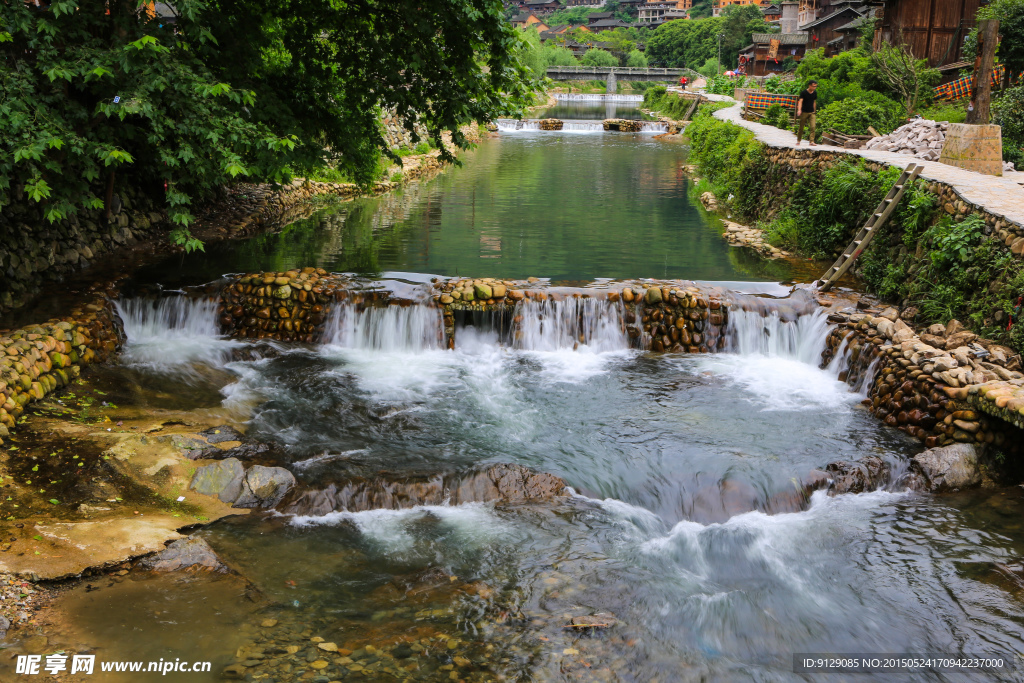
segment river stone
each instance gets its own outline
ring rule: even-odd
[[[486,284],[474,284],[474,293],[476,298],[483,300],[490,299],[492,296],[492,290],[490,286]]]
[[[142,560],[141,567],[160,572],[166,572],[193,567],[199,567],[216,571],[227,571],[226,567],[219,559],[214,551],[203,538],[194,536],[174,541],[163,550]]]
[[[962,489],[980,484],[981,474],[978,462],[978,451],[972,443],[957,443],[947,446],[929,449],[915,456],[913,460],[927,479],[929,491],[939,492]]]
[[[240,461],[235,458],[228,458],[219,462],[201,467],[194,474],[190,485],[190,489],[205,495],[217,495],[224,503],[230,503],[236,501],[241,493],[245,471]]]
[[[286,284],[281,286],[274,289],[273,294],[274,297],[280,299],[289,299],[291,296],[292,290],[289,285]]]
[[[10,620],[5,617],[0,616],[0,641],[4,640],[11,625]]]
[[[227,441],[241,441],[245,438],[240,432],[232,427],[223,424],[222,426],[212,427],[199,433],[199,435],[205,437],[208,443],[219,443]]]
[[[888,482],[890,471],[889,465],[878,456],[868,456],[856,461],[836,461],[826,465],[825,470],[832,479],[832,484],[828,492],[833,495],[847,493],[860,493],[877,489],[881,485]]]
[[[648,304],[656,304],[662,302],[662,293],[660,288],[656,287],[650,287],[646,292],[645,299]]]
[[[268,467],[257,465],[245,472],[241,494],[235,501],[233,507],[244,508],[271,508],[277,505],[289,490],[297,483],[293,474],[285,468],[277,467]]]

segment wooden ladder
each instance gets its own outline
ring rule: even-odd
[[[849,269],[862,254],[878,231],[888,220],[903,196],[906,187],[914,182],[924,167],[912,162],[903,172],[897,182],[891,189],[859,232],[853,241],[828,271],[818,281],[823,283],[819,289],[823,292],[828,291]]]
[[[692,101],[692,103],[686,112],[682,120],[685,121],[690,121],[697,108],[704,98],[700,95],[698,95],[697,98]]]

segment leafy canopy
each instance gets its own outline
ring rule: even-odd
[[[419,120],[436,142],[448,130],[456,144],[465,144],[459,125],[517,111],[528,95],[532,81],[518,56],[519,37],[503,18],[498,0],[296,0],[282,4],[249,0],[177,0],[173,25],[149,15],[141,0],[56,0],[45,10],[14,0],[0,5],[0,206],[22,192],[40,205],[47,220],[57,221],[83,208],[102,208],[109,184],[127,179],[164,203],[178,228],[173,237],[188,248],[200,246],[188,232],[193,204],[234,179],[285,181],[290,174],[335,165],[362,184],[372,181],[385,143],[378,120],[381,108],[392,109],[408,129]]]

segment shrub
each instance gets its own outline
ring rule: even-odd
[[[790,116],[787,109],[780,104],[772,104],[767,109],[764,116],[760,122],[766,125],[770,125],[784,130],[788,129],[790,125]]]
[[[1003,150],[1003,156],[1004,160],[1013,162],[1019,166],[1024,164],[1024,86],[1019,86],[1006,90],[993,104],[993,123],[1002,126]]]
[[[819,108],[818,119],[819,128],[825,130],[831,128],[848,135],[862,135],[867,134],[870,125],[883,135],[897,128],[902,122],[902,106],[890,100],[885,100],[885,104],[875,103],[862,99],[845,99],[833,102],[823,108]]]
[[[608,67],[619,66],[618,60],[611,53],[606,50],[595,48],[591,48],[586,51],[580,60],[580,64],[587,66]]]
[[[626,67],[648,67],[648,61],[644,53],[638,50],[634,49],[628,55],[626,62]]]

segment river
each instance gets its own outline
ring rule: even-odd
[[[299,510],[225,518],[197,532],[241,575],[132,573],[123,580],[78,588],[62,599],[72,639],[96,648],[109,660],[211,660],[210,674],[169,674],[167,680],[216,681],[229,664],[266,683],[304,680],[739,681],[849,680],[793,671],[798,653],[935,653],[1008,656],[1024,650],[1022,585],[1014,578],[1024,547],[1020,490],[934,496],[891,490],[799,500],[794,482],[829,462],[874,454],[899,464],[922,447],[869,415],[835,368],[818,367],[828,325],[821,310],[788,321],[741,312],[731,316],[727,352],[715,354],[650,354],[633,349],[618,326],[596,326],[583,343],[556,335],[551,324],[572,302],[520,312],[538,323],[513,345],[484,323],[461,326],[454,352],[436,345],[437,314],[426,306],[390,307],[335,326],[322,345],[292,346],[262,358],[239,360],[236,343],[218,338],[215,306],[171,297],[161,303],[121,301],[129,341],[119,367],[105,369],[109,400],[162,408],[153,391],[199,408],[226,407],[247,414],[246,435],[257,439],[310,490],[376,477],[397,481],[463,476],[499,462],[522,465],[566,479],[569,495],[548,502],[431,504],[398,509]],[[693,204],[680,167],[686,150],[639,134],[510,130],[468,152],[461,167],[397,195],[338,204],[282,231],[166,262],[136,275],[138,296],[151,296],[153,283],[172,288],[212,281],[225,273],[315,266],[416,287],[433,276],[541,277],[569,285],[616,278],[680,278],[719,283],[764,297],[788,297],[789,267],[725,245],[718,225]],[[991,672],[859,674],[856,681],[1019,680]],[[574,103],[559,108],[583,121],[605,117],[605,107]]]

